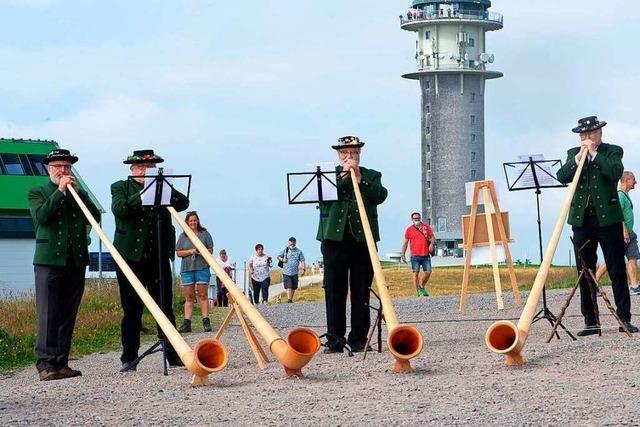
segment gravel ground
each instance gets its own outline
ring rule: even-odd
[[[640,374],[635,370],[640,361],[639,340],[619,333],[612,315],[603,316],[603,337],[592,336],[572,341],[565,334],[548,344],[544,343],[551,326],[544,322],[535,323],[523,353],[528,363],[523,367],[503,367],[503,357],[488,352],[484,344],[484,334],[492,319],[519,317],[520,311],[505,293],[505,311],[495,311],[495,295],[471,295],[466,316],[458,314],[458,298],[410,298],[394,301],[400,320],[414,323],[423,333],[425,344],[422,354],[412,362],[414,372],[407,374],[391,374],[392,358],[387,351],[370,353],[364,362],[361,355],[318,354],[304,370],[306,378],[287,378],[278,362],[271,362],[265,370],[259,370],[238,326],[231,326],[222,337],[230,352],[230,363],[224,371],[211,376],[214,387],[190,388],[190,375],[182,368],[172,368],[166,377],[161,374],[161,361],[157,355],[145,359],[134,373],[118,373],[119,353],[97,354],[74,361],[71,365],[84,371],[81,378],[40,383],[33,367],[0,379],[0,425],[211,425],[218,424],[255,425],[453,425],[640,425]],[[321,302],[264,306],[259,308],[281,332],[298,325],[309,325],[324,333],[324,308]],[[577,298],[570,309],[565,325],[575,332],[582,324]],[[567,291],[549,292],[550,307],[556,313],[567,295]],[[632,297],[634,313],[639,313],[640,297]],[[186,339],[193,344],[204,335],[191,333]]]

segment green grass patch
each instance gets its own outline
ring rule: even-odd
[[[98,280],[88,279],[76,321],[71,350],[71,358],[77,358],[91,353],[112,351],[120,349],[120,324],[122,317],[118,286],[116,280]],[[34,350],[37,326],[36,319],[35,299],[33,295],[10,297],[0,301],[0,374],[8,371],[35,363]],[[140,336],[143,347],[156,339],[155,321],[146,308],[143,314],[143,325],[154,332]],[[174,292],[173,308],[177,319],[182,320],[183,314],[183,300],[181,287],[175,287]],[[210,316],[213,328],[221,323],[227,310],[211,310]]]

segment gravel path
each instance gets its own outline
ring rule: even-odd
[[[215,387],[194,389],[188,385],[190,376],[184,369],[170,369],[169,377],[162,376],[160,359],[156,354],[142,362],[136,373],[119,374],[118,353],[95,354],[73,362],[72,366],[83,370],[84,376],[63,381],[39,382],[34,368],[30,367],[0,380],[0,425],[218,425],[476,425],[640,425],[640,375],[636,369],[640,361],[640,340],[618,333],[614,318],[608,315],[603,317],[604,331],[602,337],[592,336],[573,342],[565,335],[549,344],[543,343],[551,327],[543,322],[534,324],[524,354],[528,363],[523,367],[507,368],[502,366],[503,358],[488,351],[482,341],[491,319],[517,317],[521,311],[505,294],[505,311],[496,312],[494,295],[471,295],[466,316],[458,315],[458,298],[410,298],[394,301],[401,321],[414,322],[426,338],[423,353],[413,361],[414,373],[400,375],[388,372],[393,360],[388,352],[369,354],[365,362],[358,356],[318,354],[304,370],[305,379],[288,379],[277,362],[270,363],[265,371],[258,370],[239,327],[231,326],[222,337],[230,352],[230,363],[223,372],[210,376]],[[290,327],[306,324],[323,333],[324,303],[295,303],[259,307],[269,320],[284,333]],[[582,325],[576,298],[565,324],[575,331]],[[550,308],[557,313],[568,292],[549,292]],[[640,297],[632,297],[634,313],[640,313]],[[186,339],[193,344],[204,335],[191,333]]]

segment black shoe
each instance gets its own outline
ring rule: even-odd
[[[183,324],[179,327],[178,332],[182,333],[186,333],[191,332],[191,320],[189,319],[184,319]]]
[[[49,367],[39,370],[39,375],[40,381],[47,381],[60,379],[67,378],[63,375],[57,370],[53,368]]]
[[[202,319],[203,323],[203,328],[204,332],[211,332],[212,330],[210,320],[208,317],[206,317]]]
[[[335,346],[327,346],[323,351],[324,354],[343,353],[343,347]]]
[[[601,332],[601,328],[599,326],[595,325],[585,325],[584,329],[580,330],[577,334],[577,336],[587,336],[591,335],[598,334]]]
[[[170,367],[179,367],[184,366],[184,364],[181,359],[176,355],[178,354],[169,354],[167,357],[167,361]]]
[[[124,362],[121,367],[120,372],[129,372],[136,371],[137,369],[137,364],[136,364],[132,362]]]
[[[65,366],[58,370],[60,374],[64,376],[64,378],[70,378],[77,377],[82,375],[81,371],[72,369],[69,366]]]
[[[293,303],[292,299],[288,299],[287,302],[288,303]]]
[[[630,321],[623,321],[623,323],[626,327],[630,333],[636,333],[639,331],[638,327],[637,327],[629,322]],[[623,328],[621,327],[619,327],[619,332],[625,332]]]
[[[356,353],[365,351],[365,345],[363,344],[361,345],[354,345],[350,346],[352,352]],[[371,346],[370,345],[366,347],[366,351],[368,352],[373,350]]]

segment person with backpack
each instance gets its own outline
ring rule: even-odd
[[[431,227],[421,221],[421,214],[414,211],[411,215],[412,223],[405,232],[401,250],[401,260],[406,263],[405,253],[408,245],[410,246],[410,258],[413,274],[413,281],[418,296],[428,296],[426,285],[430,278],[432,269],[431,260],[431,255],[435,254],[435,245],[436,239]],[[421,282],[419,279],[420,267],[425,272]]]
[[[302,251],[296,247],[296,237],[289,237],[289,244],[278,256],[278,266],[282,268],[283,272],[283,284],[287,294],[287,303],[292,303],[294,294],[298,287],[299,275],[300,267],[303,275],[306,270],[305,259]]]

